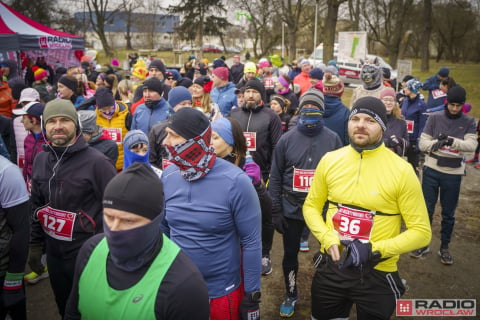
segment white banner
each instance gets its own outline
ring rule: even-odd
[[[357,61],[361,59],[365,60],[367,53],[367,34],[364,30],[359,32],[340,32],[338,37],[339,41],[338,52],[338,61]]]

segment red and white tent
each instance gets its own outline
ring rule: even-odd
[[[39,23],[21,14],[2,2],[0,2],[0,60],[11,58],[12,52],[16,52],[21,51],[32,57],[41,56],[47,57],[48,60],[66,62],[72,58],[71,56],[75,57],[75,51],[84,51],[84,37],[55,30]],[[77,52],[77,56],[80,56]]]

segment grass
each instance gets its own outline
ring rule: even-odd
[[[467,101],[472,105],[472,109],[470,115],[477,119],[480,118],[480,64],[466,63],[452,63],[445,61],[437,62],[431,58],[430,63],[430,71],[426,72],[420,72],[420,65],[421,61],[418,59],[413,59],[413,66],[412,75],[418,78],[423,82],[430,76],[435,74],[441,67],[446,66],[450,68],[450,75],[454,78],[456,82],[462,85],[467,90]],[[158,52],[150,51],[157,58],[161,58],[165,61],[167,65],[174,65],[178,63],[179,58],[174,56],[173,51],[166,51]],[[352,88],[347,88],[342,99],[345,105],[349,106],[352,92]],[[117,50],[115,56],[119,60],[127,59],[128,50]],[[98,53],[97,61],[103,64],[111,61],[105,57],[103,50]],[[219,57],[223,54],[204,53],[204,58],[207,58],[210,62]],[[180,55],[183,62],[187,60],[190,52],[182,52]],[[224,54],[228,58],[234,54]],[[245,55],[241,54],[242,58]]]

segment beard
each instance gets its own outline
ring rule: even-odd
[[[349,136],[351,144],[360,149],[367,149],[374,146],[379,142],[382,137],[382,135],[373,135],[370,133],[363,131],[359,130],[349,135]],[[363,135],[358,135],[358,134],[362,134]]]
[[[53,146],[60,147],[65,147],[69,145],[75,138],[75,132],[70,133],[64,130],[59,130],[55,131],[52,131],[46,134],[49,141],[51,141]],[[61,134],[64,136],[54,136],[57,134]]]
[[[258,104],[256,101],[252,101],[248,100],[250,101],[245,101],[245,104],[248,109],[254,109]]]

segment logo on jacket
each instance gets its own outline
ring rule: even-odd
[[[133,303],[137,303],[141,301],[142,300],[144,296],[143,294],[139,294],[139,295],[133,298],[132,301]]]

